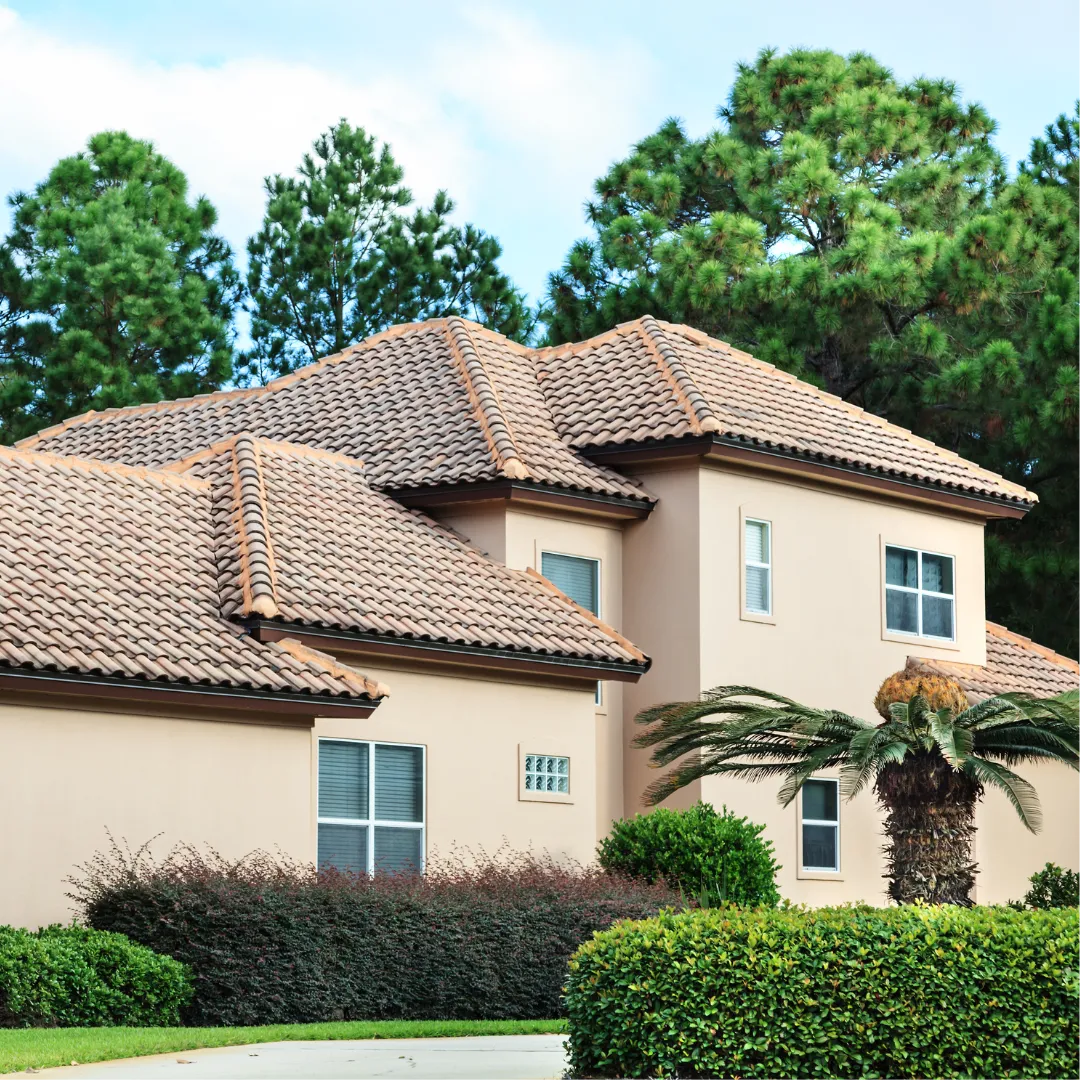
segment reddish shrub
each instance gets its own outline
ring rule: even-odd
[[[595,932],[619,919],[647,917],[678,900],[665,886],[642,884],[541,856],[502,851],[493,857],[462,852],[432,862],[424,875],[364,876],[327,872],[260,851],[235,862],[183,845],[155,863],[143,848],[133,853],[114,844],[81,869],[71,894],[89,926],[118,932],[191,966],[196,995],[184,1015],[186,1024],[231,1025],[350,1019],[548,1018],[559,1015],[569,956]]]

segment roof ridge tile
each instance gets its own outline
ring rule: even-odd
[[[651,315],[646,315],[637,320],[642,339],[657,362],[658,366],[672,386],[696,433],[721,433],[722,426],[664,334],[663,326]]]
[[[187,475],[179,475],[164,468],[132,465],[75,455],[63,455],[29,449],[24,450],[16,446],[0,446],[0,455],[12,461],[19,461],[32,467],[49,466],[72,469],[90,473],[123,476],[159,482],[166,486],[179,486],[195,491],[207,491],[210,485],[207,480]]]
[[[986,625],[987,633],[993,636],[1006,641],[1033,652],[1051,662],[1080,673],[1080,662],[1055,651],[1034,641],[1030,638],[1013,631],[1003,625],[987,620]]]
[[[235,440],[232,450],[232,465],[234,500],[234,517],[239,539],[241,582],[243,590],[243,615],[255,613],[265,618],[275,618],[279,613],[274,555],[268,520],[265,486],[257,442],[249,435],[239,435]]]
[[[390,689],[386,684],[371,678],[351,666],[340,663],[331,655],[319,650],[313,649],[293,638],[283,638],[266,643],[285,652],[294,658],[311,665],[325,669],[327,673],[352,685],[359,687],[362,693],[374,700],[380,700],[390,696]]]
[[[530,474],[517,448],[510,423],[505,414],[497,391],[473,343],[465,320],[455,316],[446,320],[447,337],[455,360],[458,364],[470,399],[482,426],[496,464],[501,472],[510,479],[528,479]]]

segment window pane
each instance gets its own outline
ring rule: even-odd
[[[592,559],[555,554],[544,552],[541,558],[541,573],[573,601],[594,614],[599,614],[599,600],[598,591],[599,565],[597,561]]]
[[[949,599],[924,595],[922,599],[923,607],[923,635],[952,639],[954,635],[953,624],[953,600]]]
[[[803,868],[834,870],[838,870],[837,849],[837,830],[836,826],[803,825]]]
[[[917,610],[918,594],[903,592],[886,588],[886,625],[888,630],[914,634],[918,633]]]
[[[745,558],[747,562],[755,562],[766,563],[770,562],[769,524],[763,522],[746,521],[745,534]]]
[[[831,781],[810,780],[803,786],[803,818],[807,819],[827,821],[838,821],[837,784]]]
[[[533,791],[569,794],[569,758],[549,755],[525,755],[525,791]]]
[[[388,827],[375,827],[375,871],[387,873],[404,872],[420,873],[423,867],[422,853],[423,833],[422,829],[412,829]]]
[[[421,822],[423,818],[423,768],[422,749],[417,747],[377,744],[375,750],[375,817],[380,820]]]
[[[949,557],[924,554],[922,559],[923,577],[922,588],[927,591],[953,595],[953,560]]]
[[[890,547],[886,547],[886,584],[918,588],[918,553],[912,550]]]
[[[769,614],[770,610],[770,570],[763,567],[746,566],[746,610],[750,612]]]
[[[318,752],[319,787],[318,802],[319,817],[362,819],[368,818],[368,785],[369,779],[368,744],[359,742],[320,741]]]
[[[361,874],[367,872],[367,842],[368,830],[366,826],[356,826],[319,823],[318,828],[318,867],[333,866],[340,870]]]

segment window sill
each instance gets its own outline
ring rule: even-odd
[[[574,801],[572,794],[567,794],[550,792],[519,791],[518,801],[532,802],[553,803],[572,804]]]
[[[842,871],[836,871],[810,870],[800,869],[797,872],[797,880],[837,881],[842,882],[845,880]]]
[[[908,634],[883,628],[881,635],[883,641],[950,651],[961,651],[961,646],[957,640],[951,640],[929,637],[921,637],[915,634]]]
[[[748,611],[744,609],[740,614],[740,619],[743,621],[755,622],[770,625],[776,625],[777,620],[774,614],[767,614]]]

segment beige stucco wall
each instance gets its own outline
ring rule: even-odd
[[[388,684],[392,693],[367,721],[319,719],[311,737],[355,738],[426,745],[427,851],[448,855],[454,847],[468,847],[492,853],[504,845],[519,851],[531,849],[588,863],[595,845],[595,774],[594,703],[588,690],[412,672],[364,664],[364,671]],[[519,750],[571,757],[571,802],[561,803],[525,801],[519,798]],[[315,836],[315,754],[311,754],[311,795],[312,844]]]
[[[651,519],[628,527],[625,538],[625,633],[654,656],[654,668],[627,696],[626,734],[633,736],[632,716],[639,708],[658,701],[693,697],[703,689],[726,684],[758,685],[811,704],[872,716],[872,697],[881,680],[914,654],[973,663],[985,662],[983,528],[977,521],[775,478],[711,466],[650,470],[639,475],[660,501]],[[880,819],[872,794],[866,793],[841,809],[841,873],[832,877],[798,873],[798,807],[780,808],[776,799],[777,784],[705,778],[700,796],[764,823],[782,864],[781,891],[789,899],[815,904],[884,899]],[[888,640],[882,625],[882,541],[955,555],[957,640],[953,648],[915,640]],[[741,618],[741,538],[743,514],[772,521],[774,617],[769,623]],[[626,812],[639,808],[639,792],[653,776],[645,752],[626,750]],[[1005,860],[987,861],[982,878],[986,895],[996,895]],[[1075,808],[1068,831],[1043,841],[1055,851],[1075,845]],[[1000,825],[993,811],[986,815],[996,833]],[[1047,796],[1059,806],[1058,785]],[[1016,857],[1020,837],[1008,840]]]
[[[623,526],[619,522],[571,512],[565,514],[514,509],[501,504],[494,508],[475,506],[439,508],[439,519],[466,537],[479,550],[515,569],[541,569],[541,553],[547,551],[595,559],[600,562],[601,618],[617,630],[623,630]],[[623,816],[623,723],[625,683],[604,681],[600,704],[595,710],[596,800],[595,836],[606,835],[612,821]]]
[[[160,854],[179,842],[208,843],[227,856],[239,857],[255,848],[279,848],[298,858],[312,858],[310,815],[310,730],[305,726],[286,727],[170,718],[144,715],[0,704],[0,742],[4,758],[0,810],[0,924],[33,926],[71,919],[73,913],[63,880],[108,844],[107,828],[118,841],[126,839],[133,849],[161,833],[151,849]]]

